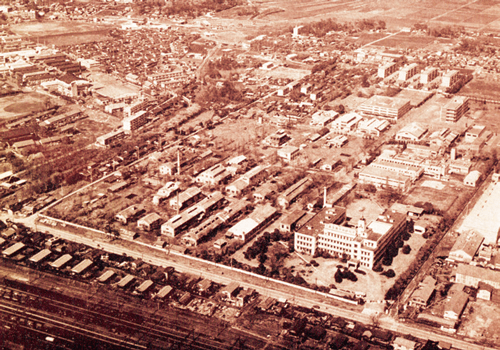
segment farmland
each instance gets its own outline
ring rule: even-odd
[[[359,0],[341,0],[337,1],[307,0],[292,3],[288,1],[280,0],[278,1],[262,1],[259,10],[260,14],[256,19],[260,21],[264,20],[300,22],[306,18],[322,19],[327,18],[335,18],[340,21],[354,21],[367,18],[378,20],[384,20],[389,28],[397,28],[423,22],[435,26],[458,25],[473,29],[479,29],[493,31],[500,29],[497,22],[500,16],[500,1],[479,1],[451,0],[438,2],[424,1],[379,1],[371,2]]]

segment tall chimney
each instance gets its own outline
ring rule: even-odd
[[[328,188],[324,187],[324,198],[323,207],[326,207],[327,201],[327,189]]]

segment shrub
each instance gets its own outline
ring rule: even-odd
[[[406,232],[402,235],[402,239],[405,241],[409,240],[411,236],[408,232]]]
[[[383,268],[381,264],[379,263],[378,263],[373,267],[373,271],[378,272],[382,272],[383,270]]]

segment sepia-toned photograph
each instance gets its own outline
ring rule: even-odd
[[[0,0],[0,350],[500,350],[500,5],[500,0]]]

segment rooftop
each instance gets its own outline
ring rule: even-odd
[[[382,96],[378,95],[374,95],[369,99],[362,104],[362,106],[369,107],[376,107],[389,108],[398,109],[402,107],[408,103],[410,103],[410,100],[393,97]]]

